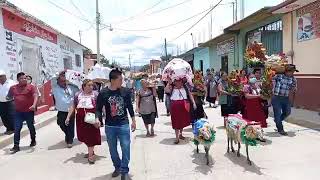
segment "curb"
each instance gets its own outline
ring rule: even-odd
[[[1,139],[0,142],[0,149],[1,149],[13,143],[14,138],[14,134],[10,134],[12,135],[5,135],[3,140],[0,136]],[[55,120],[56,120],[56,116],[52,116],[54,117],[51,117],[35,124],[35,129],[38,130],[45,126],[49,125],[51,123]],[[29,135],[29,130],[24,124],[24,126],[21,131],[20,135],[20,139],[21,139]]]
[[[315,130],[320,131],[320,125],[319,123],[315,123],[310,121],[300,119],[292,118],[294,117],[290,117],[286,119],[286,122],[300,126],[311,129]]]

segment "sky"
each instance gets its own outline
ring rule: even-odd
[[[113,60],[125,66],[129,65],[129,53],[132,65],[141,65],[149,63],[149,59],[160,59],[160,55],[164,55],[164,39],[167,38],[167,45],[168,53],[173,55],[180,54],[192,48],[194,44],[204,42],[209,40],[211,36],[210,29],[212,30],[212,38],[222,33],[223,29],[233,23],[232,0],[225,0],[203,19],[191,29],[185,32],[189,28],[205,15],[205,13],[195,16],[216,4],[221,0],[99,0],[99,11],[101,15],[101,23],[103,28],[100,32],[100,50],[102,54],[110,60]],[[67,35],[76,40],[80,41],[79,31],[81,31],[81,42],[96,54],[95,6],[96,8],[95,0],[8,0],[23,10],[42,20],[62,33]],[[263,7],[277,5],[284,0],[245,0],[245,16],[249,15]],[[176,25],[165,28],[157,29],[157,28],[171,25],[193,16],[194,17]],[[112,32],[106,25],[113,27]],[[212,28],[210,26],[212,17]],[[145,30],[156,29],[151,31]]]

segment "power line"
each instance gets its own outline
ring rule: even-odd
[[[128,29],[114,28],[115,30],[128,31],[151,31],[158,30],[166,28],[177,25],[184,22],[194,18],[210,10],[212,8],[209,8],[192,16],[186,19],[184,19],[175,23],[159,27],[147,29]],[[102,25],[107,26],[109,25],[102,24]]]
[[[73,0],[70,0],[70,2],[75,9],[84,17],[86,17],[86,15],[84,15],[84,12],[83,14],[79,7],[75,4]]]
[[[144,14],[146,12],[152,9],[157,6],[165,0],[160,0],[154,4],[150,7],[146,9],[139,13],[137,13],[137,14],[125,19],[118,21],[109,23],[112,24],[120,24],[124,22],[126,22],[135,18],[139,16]]]
[[[191,0],[185,0],[185,1],[178,3],[168,7],[155,11],[152,12],[146,15],[151,15],[159,13],[169,9],[174,8],[178,6],[182,5],[190,1],[193,1]]]
[[[211,8],[210,9],[208,12],[195,23],[185,31],[181,34],[172,40],[170,42],[174,41],[181,37],[182,36],[190,30],[195,26],[201,21],[213,10],[224,0],[220,0],[216,5]]]
[[[74,13],[71,12],[65,9],[60,6],[49,0],[48,2],[56,7],[61,10],[77,18],[90,24],[95,23],[90,21],[91,20],[86,19],[74,14]]]

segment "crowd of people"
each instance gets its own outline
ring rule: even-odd
[[[172,128],[175,132],[175,139],[174,144],[179,144],[180,140],[184,140],[183,129],[199,119],[208,117],[203,108],[205,101],[213,108],[218,107],[217,101],[221,107],[221,115],[226,123],[227,115],[241,113],[245,120],[259,122],[262,128],[267,127],[268,107],[273,105],[274,119],[278,132],[283,135],[287,135],[281,122],[290,114],[291,105],[289,99],[290,91],[296,91],[297,87],[296,80],[293,75],[296,70],[295,65],[291,65],[286,68],[285,73],[274,76],[274,87],[271,101],[261,97],[261,69],[256,69],[248,75],[242,70],[238,72],[243,88],[243,95],[233,94],[229,91],[228,73],[222,71],[216,72],[212,69],[208,69],[203,79],[205,87],[205,94],[199,95],[195,86],[189,83],[184,78],[171,81],[162,81],[160,76],[152,81],[145,75],[140,79],[133,80],[129,78],[123,79],[123,72],[115,67],[109,74],[110,84],[104,88],[97,88],[96,83],[91,80],[84,80],[81,90],[66,81],[65,71],[59,73],[57,80],[57,86],[52,87],[57,112],[57,123],[65,136],[66,147],[71,148],[74,141],[76,128],[77,139],[85,144],[88,150],[85,156],[90,164],[95,164],[95,154],[94,147],[101,144],[101,136],[100,127],[104,122],[106,136],[112,161],[115,169],[111,177],[116,177],[121,174],[122,179],[126,179],[129,171],[130,151],[130,129],[135,132],[136,124],[133,102],[136,101],[136,112],[142,117],[146,130],[146,136],[151,137],[155,135],[155,125],[158,114],[156,97],[161,102],[165,101],[167,115],[171,117]],[[36,132],[34,124],[34,114],[37,108],[39,93],[37,89],[30,81],[31,77],[22,72],[17,74],[17,83],[7,79],[4,71],[0,71],[0,115],[6,130],[6,134],[14,133],[14,145],[11,150],[13,154],[19,151],[20,132],[25,120],[30,131],[31,141],[30,147],[36,146]],[[123,156],[120,158],[117,147],[119,140]],[[129,122],[128,111],[132,121],[130,128]],[[126,89],[122,81],[126,80]],[[92,124],[92,117],[95,117]]]

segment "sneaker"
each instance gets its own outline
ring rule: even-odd
[[[288,133],[284,131],[281,131],[278,133],[284,136],[287,136],[288,134]]]
[[[35,140],[32,140],[30,146],[31,147],[37,146],[35,145],[37,144]]]
[[[17,146],[15,145],[14,147],[10,149],[11,153],[14,154],[17,152],[21,151],[20,150],[19,146]]]
[[[73,145],[71,144],[67,144],[67,148],[70,148],[68,149],[72,148]]]
[[[121,176],[121,180],[129,180],[128,175],[126,174],[122,174]]]
[[[115,170],[112,174],[113,179],[114,178],[119,176],[120,174],[121,173],[117,170]]]
[[[11,131],[7,130],[4,134],[6,135],[10,135],[14,133],[14,131]]]

